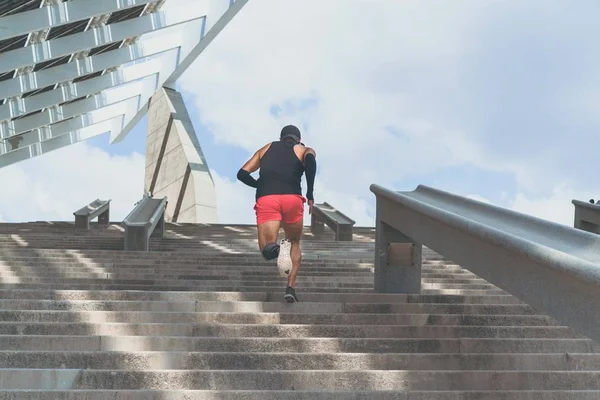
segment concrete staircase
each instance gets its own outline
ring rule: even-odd
[[[307,231],[303,245],[304,261],[297,290],[301,303],[288,305],[282,300],[286,281],[278,276],[274,265],[263,260],[257,250],[255,227],[245,226],[168,225],[167,239],[153,242],[149,253],[123,252],[122,228],[117,225],[80,232],[67,223],[33,223],[25,224],[0,224],[0,399],[68,399],[73,400],[178,399],[284,399],[515,400],[600,400],[600,347],[469,272],[426,249],[425,254],[423,295],[390,295],[373,293],[373,229],[356,229],[355,242],[337,243],[329,236],[316,240]]]

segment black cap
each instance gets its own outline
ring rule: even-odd
[[[280,139],[284,139],[289,137],[299,141],[301,140],[301,135],[300,131],[296,126],[292,125],[288,125],[283,128],[281,132]]]

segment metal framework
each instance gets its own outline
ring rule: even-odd
[[[249,0],[197,0],[192,8],[178,0],[152,0],[4,0],[0,4],[0,168],[109,132],[111,144],[121,141],[147,112],[150,98],[163,86],[172,87],[181,75]]]

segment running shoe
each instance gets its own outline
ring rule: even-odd
[[[288,277],[292,269],[291,250],[291,241],[287,239],[282,239],[280,245],[279,254],[277,260],[277,264],[279,272],[282,277]]]
[[[287,302],[290,303],[299,302],[299,300],[297,296],[296,297],[295,289],[291,287],[288,286],[286,289],[286,292],[284,297]]]

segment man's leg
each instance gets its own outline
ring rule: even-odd
[[[294,288],[296,283],[296,279],[301,263],[302,255],[300,245],[300,240],[303,230],[303,221],[302,219],[292,224],[283,223],[283,227],[285,232],[286,239],[291,240],[291,249],[292,269],[288,277],[288,287]]]
[[[279,246],[277,243],[278,234],[280,227],[280,221],[276,220],[272,220],[258,224],[258,236],[259,248],[264,257],[269,260],[276,259],[279,253]]]
[[[278,200],[272,196],[266,196],[259,199],[255,205],[254,209],[256,213],[258,233],[259,248],[264,258],[268,260],[272,260],[277,259],[279,252],[279,245],[277,242],[278,234],[280,227],[280,221],[282,218]]]
[[[282,225],[284,229],[286,238],[292,245],[282,246],[281,252],[286,247],[290,249],[288,262],[291,261],[291,270],[288,276],[288,284],[286,290],[285,298],[287,302],[297,302],[299,301],[295,293],[295,287],[297,275],[300,267],[302,257],[300,245],[300,241],[303,230],[304,200],[303,196],[287,196],[283,202]],[[282,253],[279,258],[285,255]]]

